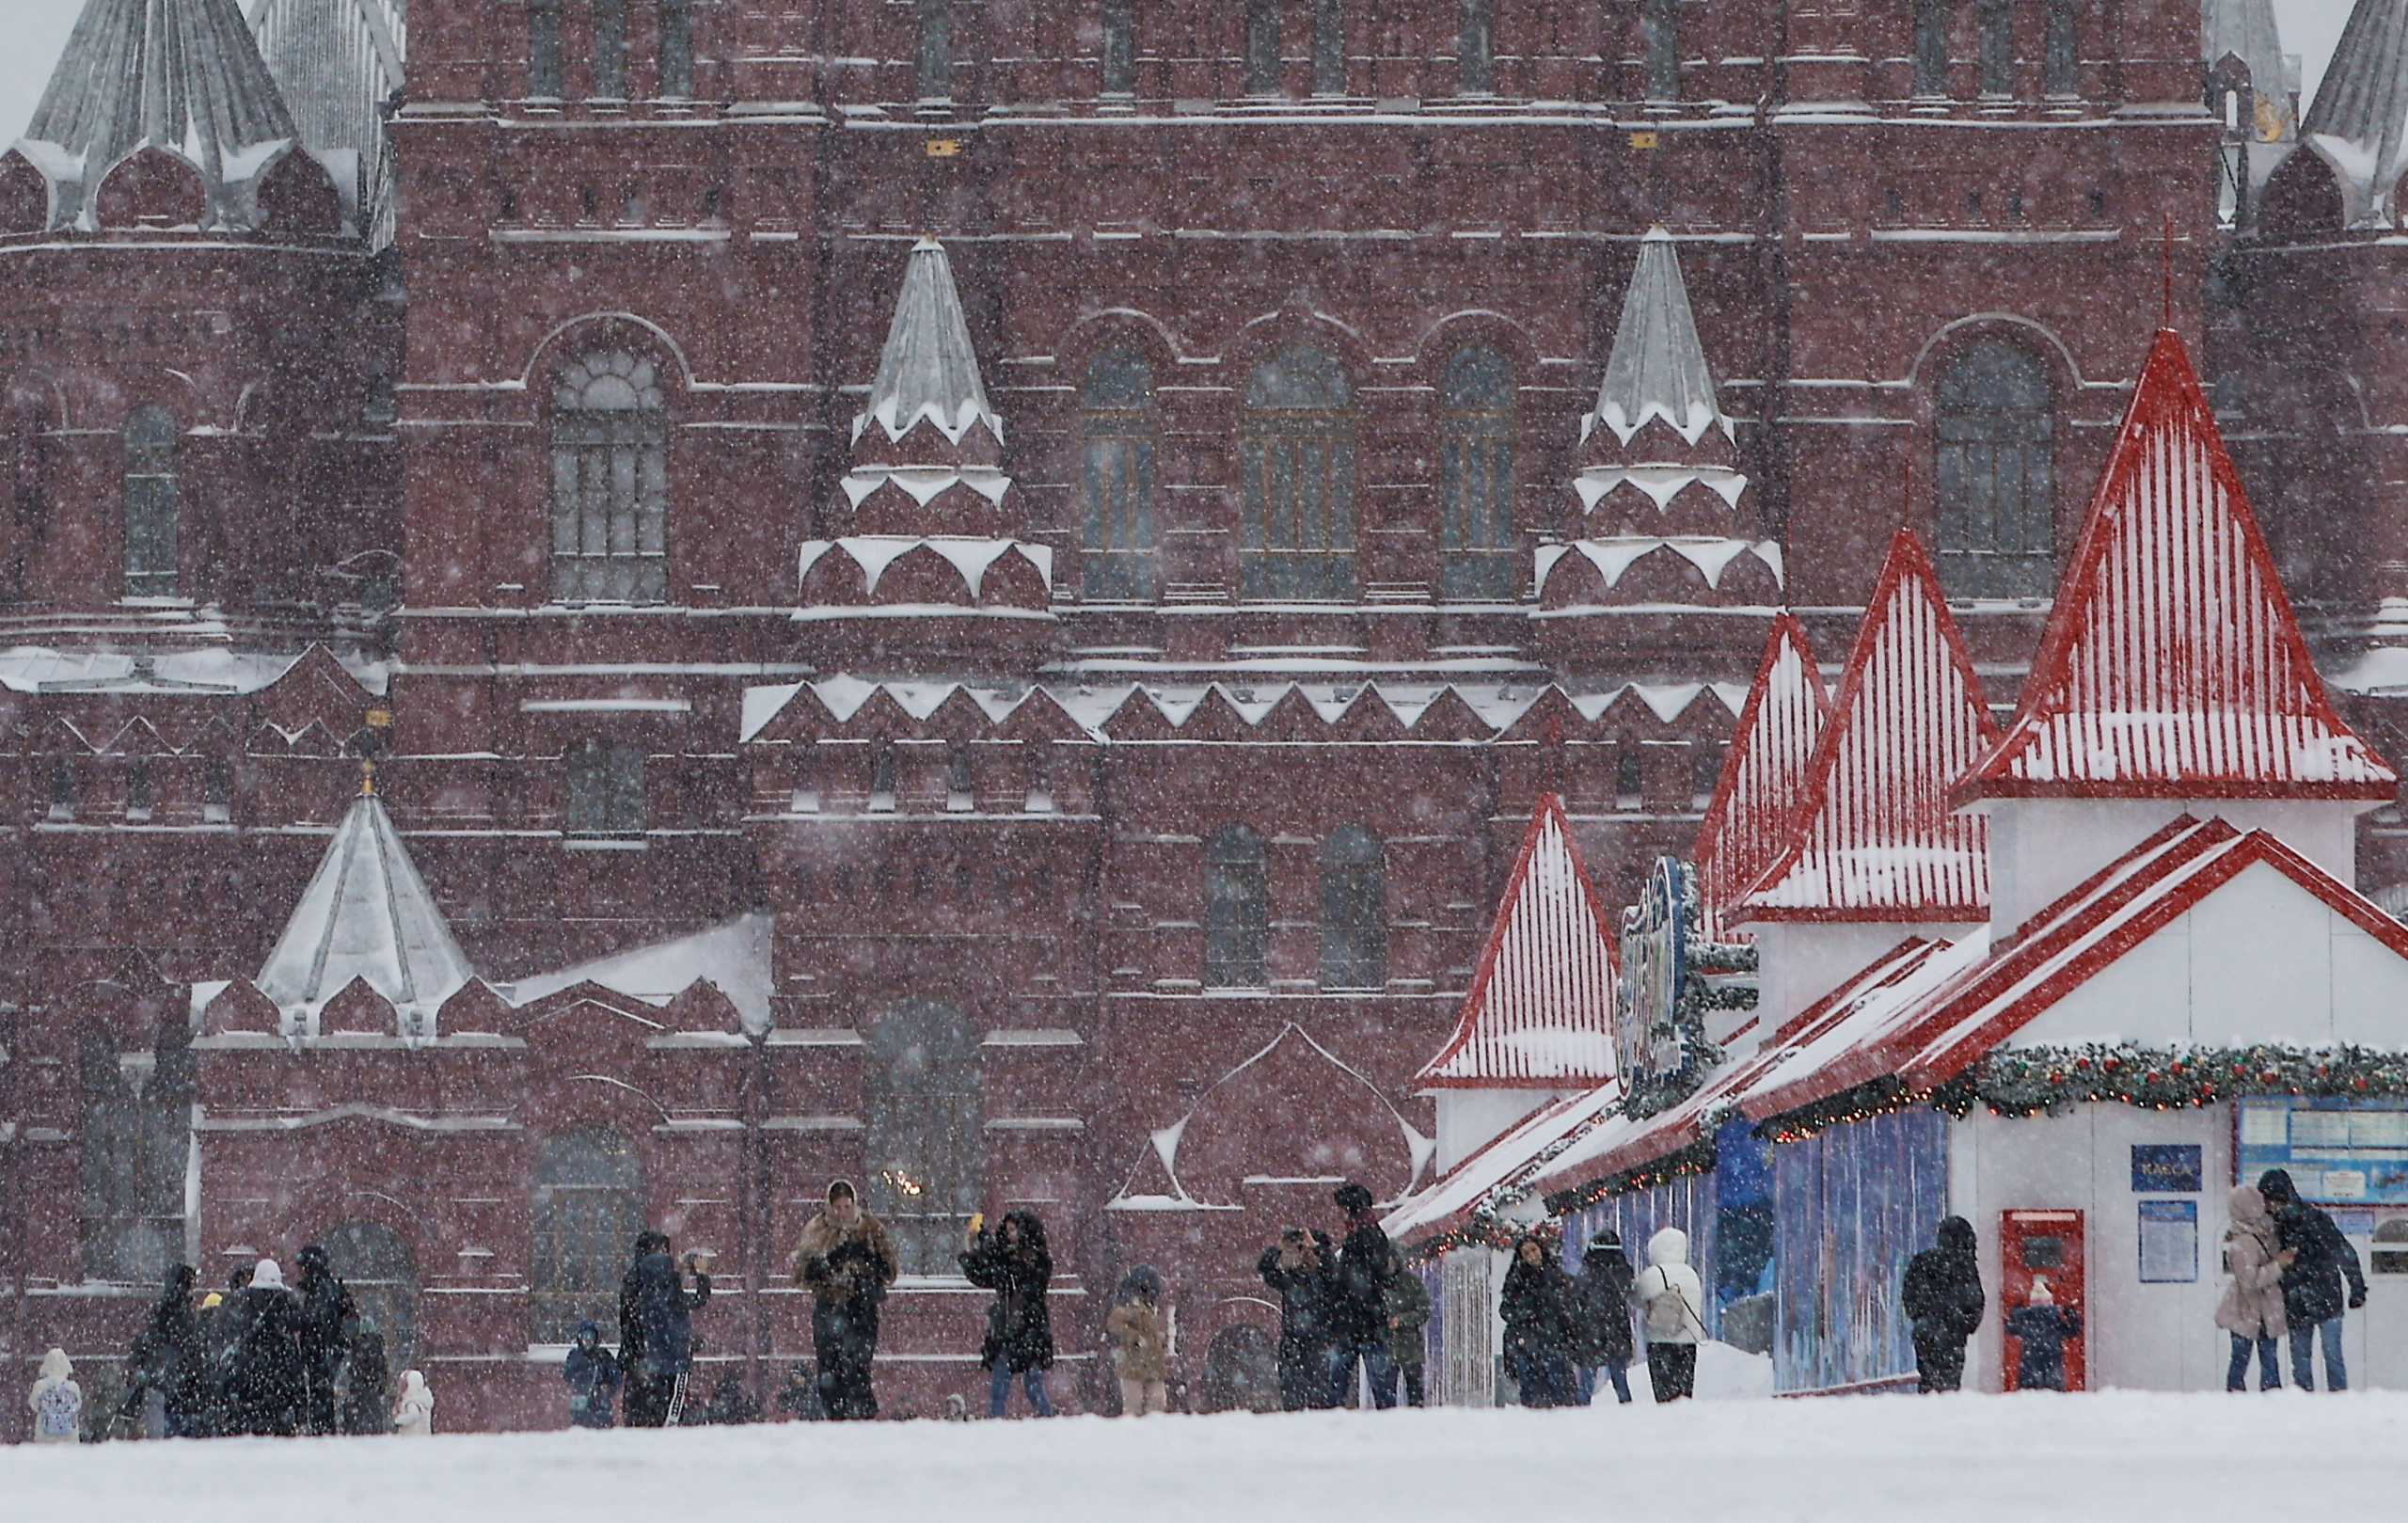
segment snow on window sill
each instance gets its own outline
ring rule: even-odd
[[[628,851],[641,852],[647,849],[648,843],[641,836],[599,835],[584,835],[573,834],[562,837],[562,849],[573,851]]]

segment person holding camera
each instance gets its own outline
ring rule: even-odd
[[[1265,1250],[1257,1265],[1263,1283],[1280,1296],[1281,1323],[1277,1356],[1283,1411],[1322,1408],[1331,1404],[1330,1350],[1332,1340],[1330,1304],[1334,1294],[1332,1266],[1336,1254],[1325,1233],[1292,1226],[1284,1230],[1278,1244]]]
[[[689,1314],[709,1303],[712,1283],[693,1252],[686,1255],[682,1264],[672,1256],[670,1240],[665,1233],[647,1231],[638,1238],[636,1258],[622,1287],[621,1324],[626,1420],[627,1427],[661,1427],[667,1425],[678,1381],[690,1371],[694,1341]]]
[[[1043,1419],[1054,1415],[1043,1381],[1056,1356],[1047,1300],[1053,1266],[1042,1223],[1032,1211],[1016,1210],[1006,1214],[996,1232],[985,1230],[983,1213],[973,1216],[958,1263],[970,1284],[994,1293],[980,1363],[990,1372],[989,1417],[997,1420],[1006,1416],[1012,1380],[1019,1378],[1033,1414]]]

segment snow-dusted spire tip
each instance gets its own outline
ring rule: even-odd
[[[1670,232],[1657,225],[1644,235],[1590,425],[1603,423],[1625,445],[1651,418],[1662,418],[1692,445],[1718,421],[1729,433],[1730,422],[1722,417]]]
[[[873,420],[891,440],[899,440],[926,419],[956,445],[982,419],[1000,441],[1002,424],[990,406],[946,252],[939,241],[927,237],[914,245],[865,408],[853,420],[852,439],[857,444]]]

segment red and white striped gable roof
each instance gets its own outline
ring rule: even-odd
[[[1902,529],[1893,541],[1808,772],[1793,837],[1723,918],[1730,923],[1782,920],[1878,922],[1979,920],[1987,917],[1989,895],[1987,821],[1950,812],[1946,793],[1996,738],[1973,670],[1925,549],[1911,532]]]
[[[1705,935],[1719,938],[1721,913],[1737,900],[1790,840],[1812,758],[1831,705],[1802,625],[1785,611],[1776,618],[1693,848]]]
[[[1416,1090],[1452,1088],[1569,1089],[1602,1086],[1614,1078],[1612,1025],[1620,962],[1608,914],[1581,862],[1559,797],[1542,796],[1502,897],[1499,912],[1450,1039],[1415,1079]]]
[[[2164,330],[2150,352],[2058,595],[2017,714],[1959,789],[1960,797],[2391,799],[2398,774],[2346,726],[2331,706],[2179,337]]]

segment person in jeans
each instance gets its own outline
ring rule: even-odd
[[[1630,1299],[1636,1278],[1616,1230],[1605,1228],[1593,1235],[1583,1253],[1574,1293],[1574,1358],[1578,1371],[1578,1395],[1581,1404],[1588,1404],[1593,1397],[1597,1372],[1604,1371],[1621,1404],[1632,1403],[1627,1369],[1635,1354]]]
[[[2262,1175],[2258,1187],[2274,1216],[2278,1244],[2295,1256],[2281,1277],[2295,1384],[2303,1390],[2315,1390],[2313,1345],[2322,1343],[2328,1389],[2337,1392],[2347,1389],[2347,1373],[2343,1352],[2343,1278],[2348,1279],[2347,1308],[2353,1310],[2364,1307],[2368,1289],[2356,1252],[2326,1213],[2300,1199],[2288,1171],[2274,1168]]]
[[[1006,1215],[996,1232],[987,1232],[980,1217],[974,1217],[966,1248],[958,1261],[971,1284],[994,1293],[980,1361],[990,1372],[989,1416],[997,1420],[1006,1416],[1012,1380],[1019,1379],[1034,1415],[1045,1419],[1054,1415],[1043,1381],[1056,1356],[1047,1300],[1053,1267],[1043,1225],[1034,1213],[1017,1209]]]
[[[2223,1261],[2227,1279],[2217,1308],[2216,1324],[2232,1337],[2226,1389],[2243,1391],[2252,1347],[2259,1359],[2261,1391],[2281,1388],[2276,1343],[2288,1330],[2282,1286],[2282,1274],[2295,1260],[2297,1251],[2280,1247],[2276,1225],[2258,1187],[2245,1183],[2235,1186],[2229,1197],[2230,1224],[2224,1237]]]
[[[1395,1379],[1389,1365],[1386,1293],[1398,1261],[1389,1240],[1373,1214],[1373,1198],[1368,1187],[1350,1182],[1334,1192],[1334,1201],[1346,1215],[1347,1232],[1340,1245],[1330,1280],[1329,1295],[1332,1339],[1329,1405],[1342,1405],[1360,1362],[1376,1407],[1386,1409],[1395,1406]]]

